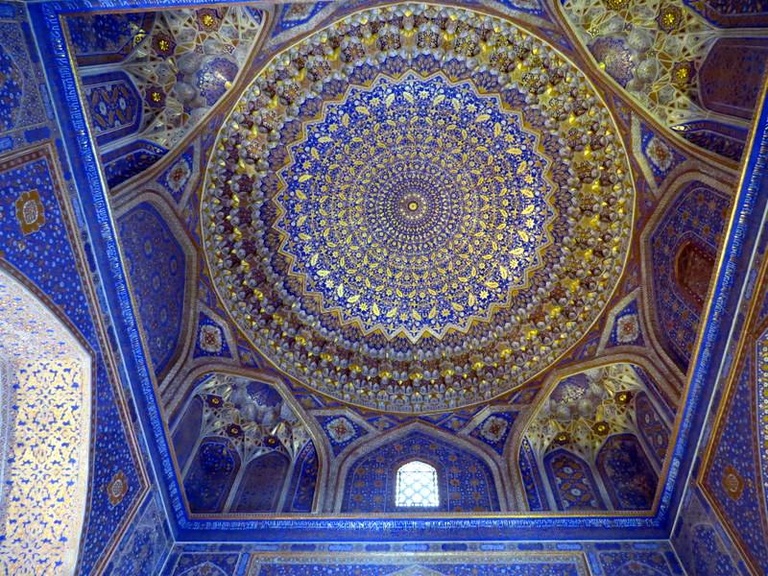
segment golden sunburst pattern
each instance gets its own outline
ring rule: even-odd
[[[524,288],[527,273],[542,262],[538,252],[551,241],[547,232],[555,213],[546,201],[553,188],[543,177],[547,163],[536,151],[536,137],[521,130],[518,117],[500,108],[497,98],[480,97],[469,80],[454,86],[441,74],[426,79],[410,73],[400,78],[380,77],[368,88],[352,87],[340,102],[326,106],[320,122],[307,125],[306,138],[288,147],[291,162],[279,172],[281,183],[275,200],[284,216],[275,223],[282,240],[282,252],[292,260],[291,273],[299,275],[304,290],[316,294],[322,311],[335,310],[342,322],[355,322],[366,334],[377,330],[391,338],[403,334],[415,343],[425,334],[441,337],[449,330],[465,331],[476,318],[487,319],[493,308],[507,304],[512,289]]]
[[[364,10],[304,39],[273,59],[245,92],[219,133],[202,201],[203,238],[209,266],[219,295],[242,330],[280,369],[321,392],[347,402],[388,411],[409,412],[444,410],[483,401],[519,385],[562,355],[595,321],[620,277],[630,237],[634,198],[625,152],[607,108],[583,74],[550,45],[502,19],[456,8],[408,4]]]

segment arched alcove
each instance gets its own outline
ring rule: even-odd
[[[240,513],[312,512],[318,475],[318,458],[311,432],[299,414],[297,407],[283,396],[274,384],[255,378],[221,372],[211,372],[200,378],[171,432],[179,472],[190,509],[194,513]]]
[[[597,455],[596,466],[615,509],[622,510],[647,510],[652,509],[658,481],[657,475],[653,469],[638,438],[632,434],[618,434],[607,439]]]
[[[265,454],[249,462],[246,467],[231,508],[231,512],[272,512],[277,511],[283,487],[290,465],[289,457],[281,452],[274,451]]]
[[[720,239],[725,230],[731,201],[729,188],[722,183],[698,172],[688,172],[665,185],[664,205],[658,208],[643,231],[641,244],[643,273],[648,289],[643,291],[649,324],[662,349],[682,372],[687,372],[698,331],[704,300],[708,291]]]
[[[23,283],[0,268],[0,429],[4,436],[2,455],[3,498],[0,502],[0,520],[4,537],[0,546],[0,572],[8,574],[38,573],[74,574],[84,520],[88,484],[91,399],[91,357],[67,325]]]
[[[671,431],[669,426],[662,416],[660,410],[657,409],[647,392],[639,392],[635,398],[635,417],[638,430],[649,449],[649,454],[660,468],[663,462],[670,444],[670,439]]]
[[[318,454],[314,443],[311,439],[301,451],[297,457],[294,467],[292,479],[288,489],[283,510],[285,512],[301,512],[308,513],[312,511],[315,498],[315,494],[318,483],[319,463]]]
[[[559,510],[602,510],[606,509],[597,484],[588,463],[578,456],[561,447],[545,455],[544,464],[552,491]]]
[[[550,493],[554,500],[549,501],[559,510],[580,509],[651,510],[654,505],[659,472],[663,464],[670,440],[669,408],[665,406],[658,392],[659,387],[649,367],[617,357],[619,361],[573,368],[560,377],[553,377],[551,387],[541,399],[524,429],[518,455],[519,477],[524,486],[529,508],[533,510],[546,509],[547,497]],[[537,471],[546,479],[545,490],[540,489]]]
[[[342,471],[345,477],[340,512],[402,512],[410,509],[396,506],[396,475],[401,466],[415,460],[427,463],[436,470],[440,495],[438,510],[455,512],[470,511],[498,511],[500,507],[496,483],[492,471],[484,459],[467,447],[445,440],[426,430],[414,430],[401,437],[394,437],[382,443],[371,443],[363,453],[357,456]]]
[[[161,398],[166,398],[168,387],[172,385],[179,360],[184,357],[195,339],[195,316],[192,305],[197,292],[193,279],[197,276],[198,266],[193,243],[181,227],[176,212],[155,192],[148,188],[128,202],[119,206],[116,211],[116,227],[120,242],[124,268],[130,284],[137,320],[141,327],[141,335],[148,358],[158,379],[158,389]],[[166,409],[174,409],[166,403]]]
[[[715,264],[715,252],[709,248],[694,240],[688,240],[678,248],[675,263],[675,279],[678,287],[683,296],[687,300],[701,313],[709,288],[711,278]]]
[[[200,444],[184,481],[184,486],[189,504],[192,512],[203,513],[221,512],[239,471],[241,462],[237,451],[230,440],[223,438],[206,438]]]

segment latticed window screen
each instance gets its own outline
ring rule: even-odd
[[[399,507],[439,507],[439,495],[437,475],[435,468],[423,462],[413,461],[404,465],[398,469],[396,479],[396,493],[395,504]]]

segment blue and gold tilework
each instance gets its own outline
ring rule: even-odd
[[[183,325],[182,316],[184,305],[187,262],[183,247],[162,215],[149,202],[141,202],[118,219],[118,227],[139,313],[146,336],[149,353],[157,374],[162,372],[175,353]]]
[[[703,182],[689,182],[681,189],[650,236],[652,272],[655,305],[653,309],[660,327],[658,335],[666,351],[684,372],[688,367],[697,332],[701,310],[686,294],[685,285],[695,282],[704,283],[690,275],[695,271],[683,270],[679,256],[687,243],[714,254],[725,227],[730,200],[727,196]],[[704,285],[704,295],[708,286]]]
[[[727,522],[756,564],[763,570],[768,569],[768,548],[761,532],[753,527],[764,521],[765,511],[754,505],[760,500],[760,493],[764,488],[754,480],[760,478],[760,461],[755,449],[754,424],[752,409],[755,403],[753,387],[756,357],[750,354],[745,360],[734,383],[735,388],[728,402],[728,408],[720,424],[719,437],[713,448],[711,459],[703,475],[704,488],[716,502],[716,506],[726,518]]]
[[[417,431],[377,447],[364,457],[357,460],[346,474],[341,511],[354,513],[395,511],[395,476],[398,465],[414,459],[424,459],[438,469],[440,500],[439,511],[499,511],[499,499],[493,475],[489,467],[478,455],[444,440]]]
[[[479,18],[470,10],[409,4],[364,10],[302,40],[273,59],[245,91],[220,130],[201,199],[201,221],[206,258],[216,290],[237,324],[280,369],[335,399],[370,408],[407,413],[451,409],[488,400],[507,391],[506,383],[523,381],[556,360],[595,321],[616,284],[625,260],[634,202],[626,155],[608,110],[585,77],[547,43],[501,19]],[[324,45],[336,46],[338,58],[325,55]]]

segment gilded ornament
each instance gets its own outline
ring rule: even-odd
[[[16,218],[21,228],[23,234],[27,235],[37,231],[45,224],[45,210],[37,190],[33,190],[22,193],[15,202],[15,208]]]
[[[559,358],[594,322],[617,284],[628,248],[634,198],[626,154],[608,110],[588,80],[552,46],[505,20],[458,8],[410,4],[363,10],[301,40],[268,63],[245,92],[219,133],[202,202],[203,241],[216,290],[241,328],[277,367],[313,388],[345,402],[395,412],[440,411],[484,401],[517,386]],[[569,128],[587,140],[560,140]],[[588,252],[589,271],[582,270]]]
[[[683,14],[681,8],[676,6],[666,5],[661,8],[658,15],[657,20],[658,25],[664,32],[669,33],[675,31],[681,24],[683,20]]]
[[[681,62],[674,65],[671,72],[672,81],[678,88],[683,89],[692,83],[695,75],[695,68],[693,62]]]
[[[606,7],[612,10],[619,10],[627,7],[629,0],[604,0]]]
[[[722,486],[729,497],[734,500],[739,500],[743,492],[745,485],[744,479],[738,471],[732,466],[728,464],[723,471],[722,482]]]
[[[106,488],[109,501],[112,506],[118,505],[124,498],[128,491],[128,485],[126,476],[122,471],[118,471],[113,477]]]

